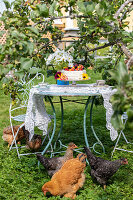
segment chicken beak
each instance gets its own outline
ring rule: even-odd
[[[46,187],[45,188],[45,183],[42,187],[42,191],[44,194],[45,197],[46,195],[46,194],[48,191]]]
[[[123,162],[124,165],[128,164],[128,160],[126,158]]]
[[[47,195],[45,194],[49,191],[45,190],[43,191],[44,195],[45,196]]]
[[[74,149],[79,147],[75,145],[74,144]]]
[[[128,164],[128,161],[126,161],[125,164]]]

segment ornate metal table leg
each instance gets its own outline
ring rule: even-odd
[[[58,141],[60,144],[60,149],[62,145],[62,144],[60,140],[59,139],[62,132],[63,126],[63,119],[64,121],[63,115],[64,117],[63,104],[62,98],[60,95],[60,99],[61,111],[61,125],[60,130],[57,137],[56,141],[54,145],[54,149],[56,149],[56,145]]]
[[[94,143],[92,147],[95,152],[99,154],[101,154],[95,150],[95,146],[96,144],[100,144],[102,146],[103,150],[104,153],[105,151],[104,146],[103,145],[97,136],[94,130],[92,122],[92,114],[93,106],[95,98],[95,95],[92,100],[90,111],[90,121],[91,129],[97,141],[98,142]],[[88,97],[88,99],[86,103],[84,114],[84,134],[86,146],[89,147],[89,145],[86,132],[86,115],[88,106],[90,99],[90,97]]]
[[[86,132],[86,114],[88,106],[90,99],[90,97],[88,97],[88,99],[86,103],[84,114],[84,124],[83,122],[84,130],[84,135],[86,146],[89,147],[89,145]]]
[[[93,144],[93,149],[96,153],[101,154],[95,150],[95,145],[97,144],[101,145],[101,146],[103,150],[104,153],[105,151],[104,147],[102,143],[99,139],[95,132],[94,127],[93,129],[92,117],[93,103],[94,105],[95,95],[92,99],[92,101],[90,111],[90,121],[91,129],[97,141],[97,142]]]
[[[48,98],[50,102],[53,112],[54,122],[53,132],[52,133],[51,138],[50,138],[48,143],[44,149],[41,154],[44,155],[44,154],[48,148],[52,141],[55,133],[56,127],[56,116],[54,106],[50,97],[48,95]],[[38,162],[38,167],[40,163],[41,162]]]

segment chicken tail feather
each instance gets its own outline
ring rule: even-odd
[[[47,165],[46,157],[45,159],[44,156],[40,154],[36,154],[37,158],[41,163],[43,166]]]
[[[22,129],[24,133],[26,140],[27,141],[29,141],[29,131],[25,129],[25,126],[23,126]]]

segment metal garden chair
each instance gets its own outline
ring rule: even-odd
[[[29,96],[29,92],[31,88],[32,87],[37,84],[40,83],[44,83],[44,75],[41,73],[37,73],[34,77],[27,82],[27,79],[29,79],[29,76],[24,75],[26,76],[18,83],[21,86],[19,90],[20,96],[20,98],[17,98],[15,105],[13,105],[12,101],[12,97],[11,100],[9,109],[10,125],[12,130],[13,138],[14,138],[11,145],[9,149],[10,152],[12,148],[17,150],[18,157],[20,158],[20,156],[24,155],[35,154],[30,152],[31,153],[20,154],[19,149],[22,148],[27,147],[25,146],[18,146],[16,139],[17,135],[18,135],[19,131],[24,125],[25,118],[26,114],[26,112]],[[21,124],[18,129],[15,135],[14,131],[13,126],[17,124],[17,123],[21,123]],[[47,135],[49,139],[49,130],[48,133],[44,138],[42,144],[43,144],[46,138]],[[36,151],[35,153],[37,153]]]
[[[113,155],[115,151],[115,150],[119,150],[127,152],[133,153],[133,151],[128,150],[123,148],[119,148],[118,146],[119,140],[120,142],[121,137],[123,137],[126,143],[129,144],[133,144],[133,143],[129,142],[126,137],[123,131],[124,130],[121,130],[118,136],[115,146],[113,150],[112,155],[113,157]],[[123,124],[126,125],[127,119],[128,121],[128,117],[126,113],[126,112],[124,112],[121,118]]]

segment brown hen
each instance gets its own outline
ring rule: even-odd
[[[4,141],[8,142],[8,148],[12,143],[14,138],[13,135],[11,126],[7,126],[9,127],[4,128],[3,132],[3,136],[2,137]],[[25,139],[25,135],[21,127],[16,137],[16,140],[19,144],[20,142],[24,137]],[[14,133],[16,136],[17,131],[20,126],[21,125],[15,125],[17,126],[13,126]]]
[[[42,145],[42,137],[40,135],[34,134],[31,140],[29,140],[30,133],[29,132],[29,131],[25,129],[25,126],[23,127],[22,128],[25,135],[26,141],[26,148],[28,149],[35,150],[39,149]]]
[[[42,190],[45,196],[46,196],[46,193],[49,192],[53,195],[56,196],[62,196],[67,197],[73,199],[75,199],[77,190],[82,187],[85,181],[85,176],[84,171],[86,164],[86,155],[84,154],[79,154],[77,157],[66,161],[59,171],[55,173],[51,179],[52,180],[48,182],[43,185]]]

